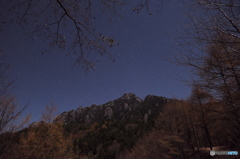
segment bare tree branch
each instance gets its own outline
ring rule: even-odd
[[[75,59],[75,64],[83,67],[87,71],[94,69],[100,55],[107,55],[114,63],[114,59],[109,52],[110,48],[118,44],[111,35],[105,35],[106,33],[99,33],[93,24],[96,18],[100,18],[99,13],[100,11],[104,11],[105,17],[110,17],[111,20],[116,16],[121,17],[122,5],[128,5],[130,2],[126,0],[103,0],[99,1],[87,0],[47,0],[43,1],[35,0],[12,0],[10,1],[1,1],[1,3],[8,5],[11,17],[10,17],[9,21],[17,22],[22,28],[26,30],[26,34],[31,38],[44,37],[44,43],[49,45],[49,47],[43,47],[43,53],[51,51],[56,48],[66,51],[66,55],[72,55]],[[154,1],[150,0],[137,0],[130,3],[136,3],[138,12],[145,8],[149,14],[152,14],[151,5],[155,5],[164,2],[161,0]]]
[[[0,134],[6,131],[15,131],[22,127],[29,120],[29,116],[28,116],[20,122],[17,123],[17,120],[23,112],[26,109],[27,105],[21,108],[19,108],[17,103],[14,101],[16,101],[12,95],[10,93],[14,80],[9,82],[6,78],[6,70],[9,68],[2,69],[3,65],[1,63],[0,68]]]

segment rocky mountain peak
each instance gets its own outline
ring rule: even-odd
[[[133,93],[127,93],[123,94],[124,95],[120,98],[123,99],[129,99],[133,97],[133,98],[138,97]]]
[[[144,102],[150,103],[148,102],[152,103],[153,102],[162,103],[166,103],[170,100],[169,99],[164,97],[152,95],[148,95],[144,98]]]
[[[136,96],[135,94],[131,93],[125,93],[124,95],[119,98],[115,100],[113,100],[101,105],[93,105],[86,107],[79,107],[75,110],[69,110],[71,111],[61,113],[56,119],[55,122],[59,121],[64,123],[68,123],[73,122],[82,123],[97,122],[107,120],[126,120],[145,121],[145,122],[150,119],[160,111],[162,107],[163,106],[169,101],[164,99],[167,99],[163,97],[153,96],[149,95],[143,100]],[[148,113],[150,112],[156,112],[154,113]]]
[[[142,100],[133,93],[124,93],[126,94],[122,94],[124,95],[122,96],[118,99],[125,100],[130,100],[131,99],[141,102]]]

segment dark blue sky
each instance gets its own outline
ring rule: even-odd
[[[53,50],[52,52],[42,55],[41,52],[45,45],[40,37],[35,37],[34,41],[28,39],[17,25],[7,25],[0,34],[1,41],[0,48],[3,53],[0,57],[2,62],[6,65],[10,64],[10,69],[8,73],[12,79],[17,79],[15,83],[15,88],[13,92],[20,105],[29,104],[26,112],[32,112],[32,120],[40,120],[41,114],[47,104],[52,101],[56,104],[59,113],[73,109],[75,109],[80,106],[88,106],[92,104],[102,104],[120,97],[125,93],[131,92],[143,99],[148,94],[167,97],[186,98],[190,93],[190,89],[184,82],[178,81],[181,79],[189,79],[189,71],[185,68],[179,66],[164,59],[178,55],[178,47],[174,38],[179,36],[183,31],[183,26],[186,19],[184,12],[184,6],[176,2],[169,2],[159,9],[159,13],[155,13],[150,16],[144,11],[137,14],[128,7],[124,8],[122,14],[125,19],[113,19],[110,23],[104,18],[95,20],[96,29],[108,35],[114,36],[119,45],[112,48],[109,51],[115,59],[114,64],[107,56],[101,57],[100,55],[95,71],[91,71],[86,74],[84,70],[79,67],[73,66],[74,61],[74,57],[70,56],[65,57],[66,53],[62,50]]]

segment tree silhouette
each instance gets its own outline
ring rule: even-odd
[[[104,13],[103,14],[111,19],[121,15],[122,6],[127,5],[129,2],[125,0],[103,0],[99,1],[85,0],[48,0],[44,1],[32,0],[12,0],[10,1],[1,1],[1,6],[6,6],[11,16],[6,18],[3,22],[10,21],[15,22],[21,26],[26,32],[28,36],[34,39],[34,37],[43,37],[50,47],[42,53],[50,51],[56,48],[62,49],[66,51],[66,55],[70,55],[76,58],[75,64],[80,65],[88,71],[89,70],[94,69],[98,55],[107,55],[113,62],[114,59],[109,52],[108,49],[118,44],[114,39],[114,37],[100,33],[94,24],[96,18],[104,18],[97,15]],[[136,4],[133,10],[138,12],[145,8],[150,14],[149,0],[137,0],[133,2]],[[160,3],[162,0],[151,2],[152,3]]]
[[[0,134],[7,131],[12,132],[16,131],[17,130],[23,126],[29,120],[29,116],[28,116],[22,121],[18,123],[16,122],[17,120],[25,109],[26,109],[26,106],[22,107],[22,108],[18,106],[15,99],[11,93],[11,88],[12,90],[14,81],[8,81],[6,73],[9,67],[4,68],[3,64],[0,64]]]
[[[55,115],[57,114],[55,114],[57,110],[57,108],[55,104],[53,103],[55,102],[50,102],[46,107],[44,112],[42,114],[42,121],[46,123],[52,123],[54,120],[56,116]]]
[[[232,125],[232,132],[230,133],[232,144],[239,148],[240,132],[239,133],[240,125],[240,102],[239,98],[240,92],[240,53],[239,55],[240,29],[239,21],[240,11],[240,5],[239,1],[231,0],[224,1],[218,0],[200,0],[196,1],[193,1],[194,7],[194,15],[190,16],[192,24],[187,31],[187,47],[192,49],[188,49],[186,54],[183,55],[183,62],[179,62],[184,65],[189,66],[194,70],[197,79],[192,83],[198,85],[205,91],[209,93],[220,103],[225,107],[225,112],[223,114],[228,121],[228,125]],[[205,15],[203,17],[201,13]],[[219,111],[215,109],[214,111]]]
[[[8,80],[7,71],[9,67],[4,67],[3,64],[0,64],[0,158],[7,158],[9,154],[13,152],[16,148],[15,144],[16,140],[16,135],[12,134],[20,129],[29,121],[30,117],[29,115],[22,119],[20,117],[23,113],[27,106],[21,107],[20,108],[15,99],[11,93],[13,86],[14,81],[12,81]]]

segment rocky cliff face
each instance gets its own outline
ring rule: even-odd
[[[115,100],[107,102],[107,103],[100,105],[92,105],[84,108],[80,106],[76,110],[72,110],[67,112],[64,112],[59,115],[54,122],[59,122],[68,123],[75,122],[80,123],[84,123],[97,122],[107,120],[119,120],[142,121],[146,122],[151,119],[157,116],[161,110],[163,106],[167,104],[170,101],[167,98],[150,95],[146,96],[144,100],[141,99],[134,94],[132,93],[125,93],[123,96]]]

